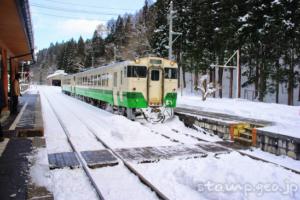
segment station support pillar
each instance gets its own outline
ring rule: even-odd
[[[1,79],[4,89],[3,87],[4,91],[4,100],[6,105],[7,105],[3,110],[8,110],[8,67],[7,52],[5,49],[2,49],[1,56],[2,57],[1,60],[2,61],[1,66],[2,66],[1,73]]]

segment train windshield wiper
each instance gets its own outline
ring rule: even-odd
[[[134,73],[137,78],[140,78],[137,72],[137,70],[138,69],[134,68]]]

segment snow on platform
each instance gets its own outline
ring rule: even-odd
[[[265,127],[260,129],[272,132],[293,137],[300,138],[300,106],[290,106],[279,104],[270,103],[254,102],[242,99],[231,99],[225,98],[219,99],[209,98],[205,101],[202,101],[200,96],[178,96],[178,107],[194,109],[195,110],[220,113],[239,116],[249,118],[268,121],[275,122],[275,125]]]

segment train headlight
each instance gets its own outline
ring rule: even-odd
[[[170,64],[172,66],[176,63],[173,61],[171,61]]]
[[[135,87],[131,90],[136,91],[136,88]]]
[[[139,64],[140,63],[140,59],[136,59],[135,62],[135,63]]]

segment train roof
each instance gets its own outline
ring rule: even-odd
[[[140,62],[144,62],[143,61],[152,59],[155,60],[161,60],[165,62],[166,61],[171,61],[167,59],[159,57],[143,57],[135,60],[129,60],[118,62],[111,63],[107,65],[100,66],[90,69],[86,69],[88,70],[81,72],[75,74],[77,75],[84,74],[93,72],[99,70],[101,67],[101,69],[106,68],[112,68],[121,66],[134,65],[141,65]],[[139,62],[137,62],[138,60]],[[75,75],[74,73],[73,75]]]

